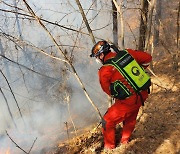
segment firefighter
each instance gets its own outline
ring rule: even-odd
[[[102,122],[102,130],[104,141],[104,149],[111,149],[115,148],[115,131],[116,125],[122,122],[123,123],[123,127],[121,135],[120,144],[127,144],[133,131],[135,127],[136,122],[136,118],[140,107],[141,107],[148,96],[148,92],[149,83],[145,83],[149,80],[147,76],[144,80],[144,85],[148,85],[143,88],[140,88],[139,91],[136,89],[132,83],[134,79],[128,80],[128,74],[130,74],[130,68],[137,68],[134,70],[132,69],[132,74],[136,75],[133,77],[137,77],[142,71],[139,67],[147,68],[152,59],[151,55],[145,52],[129,49],[124,50],[120,51],[113,45],[110,45],[107,41],[103,40],[98,42],[93,46],[92,51],[90,57],[94,57],[103,64],[98,73],[99,77],[99,81],[102,88],[105,93],[115,98],[115,103],[109,108],[103,117]],[[127,70],[126,75],[118,68],[120,64],[112,64],[113,60],[115,62],[119,62],[122,64],[127,63]],[[120,54],[119,61],[113,58],[117,57],[119,51]],[[122,60],[121,58],[128,57],[130,57]],[[124,66],[120,69],[125,70]],[[135,63],[135,66],[129,66]],[[128,62],[130,58],[131,60],[131,62]],[[144,78],[144,75],[140,76]],[[125,57],[124,55],[129,55]]]

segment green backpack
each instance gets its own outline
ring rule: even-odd
[[[123,76],[128,82],[137,94],[140,94],[140,91],[145,90],[149,88],[151,84],[151,81],[149,75],[145,72],[144,68],[140,66],[132,56],[126,50],[122,50],[122,51],[117,52],[117,55],[113,58],[108,60],[104,63],[104,67],[106,65],[111,65],[115,67]],[[114,98],[123,99],[124,99],[132,95],[128,88],[120,81],[118,80],[110,84],[110,88],[111,94]]]

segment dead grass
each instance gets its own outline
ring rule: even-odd
[[[170,57],[169,59],[164,59],[160,62],[155,64],[154,71],[158,77],[158,81],[155,77],[152,77],[152,81],[154,82],[152,92],[146,102],[144,107],[142,107],[139,113],[137,122],[135,130],[132,135],[131,140],[129,144],[125,146],[118,145],[114,150],[108,151],[104,151],[103,146],[103,138],[101,132],[101,125],[97,130],[91,129],[87,130],[79,136],[63,143],[58,144],[58,146],[54,149],[47,153],[51,154],[74,154],[83,153],[89,154],[93,153],[100,154],[108,153],[119,154],[119,153],[126,154],[165,154],[167,153],[172,154],[176,154],[180,153],[180,109],[180,103],[179,86],[180,88],[179,72],[173,70],[172,65]],[[120,138],[121,127],[120,124],[117,128],[116,138]]]

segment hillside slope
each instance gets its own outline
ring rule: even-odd
[[[46,153],[49,154],[62,154],[89,153],[110,153],[134,154],[165,154],[167,153],[172,154],[176,154],[180,153],[180,105],[180,97],[179,86],[180,88],[179,72],[173,70],[172,65],[172,61],[169,57],[169,59],[161,58],[165,60],[154,63],[154,71],[157,77],[152,76],[153,84],[151,90],[151,94],[146,102],[144,107],[142,107],[139,113],[135,130],[132,135],[131,140],[128,145],[121,147],[123,146],[118,145],[116,149],[106,152],[103,149],[103,138],[101,132],[101,126],[95,129],[91,129],[78,137],[63,143],[59,143],[58,146]],[[116,136],[117,140],[120,138],[121,124],[117,128]]]

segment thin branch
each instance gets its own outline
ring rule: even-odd
[[[40,20],[50,24],[55,25],[61,28],[72,31],[81,33],[86,35],[90,35],[89,34],[75,29],[71,28],[61,25],[56,22],[55,23],[42,18],[40,18]],[[11,10],[0,9],[0,11],[11,13],[12,13],[24,16],[29,17],[28,20],[35,20],[33,16],[31,15],[26,14],[18,12]]]
[[[15,37],[5,33],[4,32],[0,32],[0,34],[1,34],[7,37],[7,39],[8,39],[14,43],[19,46],[20,45],[22,44],[23,47],[25,45],[30,47],[36,50],[37,50],[47,56],[57,60],[62,61],[66,63],[69,63],[67,61],[54,56],[47,53],[42,49],[39,48],[34,45],[30,44],[29,44],[26,42]]]
[[[8,80],[7,79],[5,75],[2,71],[1,69],[0,72],[2,74],[6,81],[10,90],[13,97],[16,103],[18,109],[21,117],[24,123],[25,123],[23,117],[22,113],[21,112],[20,108],[15,96],[11,87]]]
[[[28,152],[27,152],[18,145],[10,136],[6,130],[6,133],[9,138],[16,146],[18,148],[24,152],[24,153],[29,154]]]
[[[16,129],[17,127],[17,126],[14,119],[10,109],[9,104],[5,95],[3,91],[2,92],[2,88],[0,88],[0,92],[1,92],[6,103],[7,109],[8,107],[8,111],[10,115],[10,116],[15,127]]]
[[[70,102],[69,104],[70,100],[70,97],[67,93],[66,95],[66,99],[68,111],[70,118],[72,124],[76,135],[77,137],[77,130],[71,115],[70,106]]]
[[[26,69],[32,72],[45,77],[58,81],[60,81],[58,79],[45,75],[31,69],[23,65],[12,60],[1,54],[0,55],[1,57],[13,63]]]
[[[52,25],[54,25],[60,27],[60,28],[75,32],[76,32],[86,35],[90,36],[91,35],[85,32],[81,31],[68,27],[58,24],[58,22],[54,22],[41,18],[39,19],[42,21],[48,23]],[[14,11],[15,10],[10,10],[0,9],[0,11],[5,12],[17,14],[22,16],[29,17],[27,18],[22,18],[24,19],[31,20],[35,20],[33,16],[31,15],[26,14]],[[100,39],[102,38],[96,37],[94,38]],[[97,29],[93,30],[94,31]],[[104,28],[103,26],[102,28]]]
[[[158,76],[149,68],[146,68],[152,73],[153,77],[154,75],[158,81],[163,85]]]
[[[31,151],[37,139],[37,136],[33,143],[28,153],[29,154],[30,154]]]
[[[93,43],[95,44],[96,43],[95,38],[90,27],[85,14],[83,10],[82,6],[79,0],[76,0],[76,2],[78,6],[83,19],[88,30],[88,31]]]

